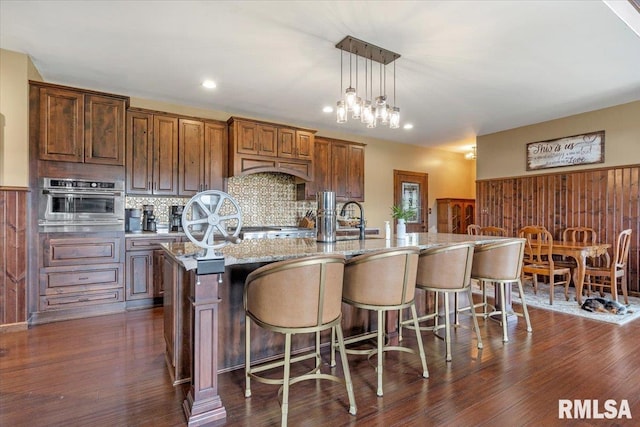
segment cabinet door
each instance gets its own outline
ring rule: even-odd
[[[124,166],[125,162],[124,148],[125,132],[125,100],[105,96],[93,95],[85,95],[85,116],[84,163]]]
[[[179,124],[179,186],[178,195],[191,196],[204,189],[204,123],[200,121],[180,119]]]
[[[154,115],[154,147],[153,190],[153,194],[172,195],[176,195],[178,191],[178,119],[173,117]]]
[[[334,142],[331,146],[331,169],[332,189],[336,194],[336,200],[345,201],[349,200],[349,190],[347,181],[348,169],[348,145],[345,143]]]
[[[130,194],[152,194],[153,166],[153,115],[139,112],[127,112],[127,140],[126,144],[127,148],[126,163],[126,192]]]
[[[278,136],[278,128],[274,126],[260,124],[257,126],[257,130],[259,143],[259,150],[257,154],[265,156],[277,156],[278,150],[277,146]]]
[[[296,156],[295,150],[296,138],[296,132],[294,129],[284,128],[280,128],[278,131],[278,156],[284,158],[295,158]]]
[[[312,160],[314,152],[314,133],[306,131],[296,130],[296,158],[303,160]]]
[[[364,201],[364,147],[357,145],[349,145],[348,148],[347,173],[348,195],[351,200]]]
[[[76,162],[83,162],[84,156],[84,95],[79,92],[56,88],[40,88],[40,160],[46,160]]]
[[[462,233],[466,232],[467,226],[475,223],[475,202],[465,202],[463,206],[464,212],[464,223],[461,232]]]
[[[235,132],[236,142],[236,152],[243,154],[252,154],[257,155],[259,151],[259,139],[257,125],[251,122],[237,121],[233,124],[236,128]]]
[[[204,190],[224,190],[224,179],[227,175],[227,128],[225,123],[221,123],[205,122],[204,137]]]
[[[331,150],[331,144],[329,140],[319,138],[315,140],[314,155],[314,181],[311,183],[305,183],[306,193],[306,199],[315,200],[317,191],[332,191],[332,185],[331,162],[332,161]]]
[[[150,298],[154,296],[153,282],[154,264],[154,251],[131,251],[126,253],[126,271],[125,278],[126,300],[132,300]]]

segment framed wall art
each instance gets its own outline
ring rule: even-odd
[[[604,163],[604,152],[605,130],[595,132],[565,137],[551,140],[528,143],[526,153],[526,171],[558,167],[582,165],[588,164]]]

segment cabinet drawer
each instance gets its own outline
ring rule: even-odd
[[[123,301],[123,293],[122,289],[112,289],[114,290],[89,292],[78,294],[67,294],[56,296],[40,296],[40,310],[44,311],[49,310],[62,309],[87,306],[110,303],[121,302]]]
[[[50,267],[66,265],[76,265],[106,263],[117,263],[121,261],[121,238],[116,236],[105,236],[105,237],[51,238],[45,238],[43,243],[44,267]]]
[[[54,267],[41,269],[40,278],[40,287],[41,295],[58,295],[68,293],[91,291],[118,288],[123,288],[123,269],[122,264],[104,264],[92,266],[75,267]]]
[[[140,238],[136,237],[130,238],[125,238],[125,247],[126,251],[137,250],[147,250],[160,249],[160,243],[168,243],[179,242],[182,238],[179,236],[165,236],[167,237]]]

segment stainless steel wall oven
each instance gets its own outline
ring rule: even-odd
[[[104,231],[117,231],[124,230],[124,219],[125,213],[124,204],[124,181],[94,181],[79,179],[40,178],[39,212],[38,223],[41,231]]]

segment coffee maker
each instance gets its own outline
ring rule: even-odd
[[[171,231],[176,231],[181,232],[183,231],[182,222],[181,223],[184,206],[180,205],[172,205],[170,208],[170,221]]]
[[[127,232],[140,233],[142,230],[142,221],[141,223],[142,210],[138,208],[129,208],[125,210],[125,231]]]
[[[152,205],[143,205],[143,231],[149,231],[156,232],[156,222],[154,212],[153,214],[154,206]]]

